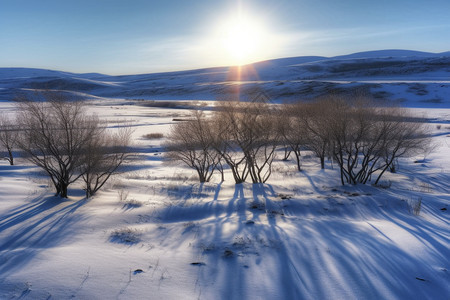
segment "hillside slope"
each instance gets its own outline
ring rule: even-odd
[[[262,93],[275,102],[292,101],[311,98],[328,93],[345,93],[358,89],[377,98],[401,102],[408,100],[408,105],[423,107],[450,107],[450,51],[438,54],[403,50],[384,50],[364,52],[328,58],[317,56],[296,57],[270,60],[239,67],[223,67],[163,73],[133,75],[111,76],[97,73],[79,74],[47,70],[15,68],[0,68],[0,100],[8,100],[27,90],[42,89],[67,91],[82,97],[95,97],[164,100],[210,100],[232,98],[250,99]]]

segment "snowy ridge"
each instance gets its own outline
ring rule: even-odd
[[[316,56],[284,58],[265,61],[239,67],[223,67],[163,73],[113,76],[93,73],[85,74],[76,74],[58,71],[31,69],[0,68],[0,100],[10,100],[23,89],[44,89],[82,92],[97,97],[163,100],[211,100],[237,97],[237,92],[243,100],[251,98],[255,94],[263,93],[269,96],[272,101],[279,102],[307,99],[331,92],[336,93],[345,93],[355,89],[362,90],[375,97],[398,102],[408,102],[410,106],[425,107],[431,103],[435,107],[449,107],[450,52],[435,53],[401,50],[383,50],[357,53],[329,58]]]

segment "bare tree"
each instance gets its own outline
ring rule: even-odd
[[[78,170],[83,163],[83,159],[86,148],[92,141],[100,139],[103,132],[97,117],[87,115],[84,104],[78,101],[69,101],[63,94],[45,93],[43,97],[45,101],[36,101],[26,98],[18,103],[18,120],[21,127],[21,133],[18,142],[18,146],[25,154],[27,159],[43,169],[49,176],[56,190],[55,194],[67,199],[67,190],[69,185],[74,182],[82,175]]]
[[[262,183],[267,181],[271,174],[272,170],[272,164],[279,141],[279,133],[277,129],[277,117],[268,104],[259,102],[244,102],[231,101],[222,103],[219,110],[215,112],[213,119],[216,127],[215,134],[215,147],[230,168],[236,183],[243,183],[250,174],[253,183]]]
[[[199,111],[192,111],[192,117],[190,120],[173,125],[167,140],[166,147],[168,151],[168,158],[181,161],[190,167],[196,170],[199,177],[200,182],[208,182],[211,178],[215,170],[221,171],[223,180],[223,172],[221,162],[221,157],[217,151],[213,147],[212,125],[211,121],[206,118],[203,112]]]
[[[238,101],[221,101],[218,105],[218,110],[214,112],[212,117],[213,123],[213,147],[229,167],[232,173],[234,179],[237,184],[244,182],[249,174],[248,165],[245,155],[242,151],[236,138],[239,131],[239,120],[238,116],[240,112]]]
[[[79,170],[85,185],[86,198],[93,196],[98,190],[102,188],[109,179],[119,168],[129,156],[129,147],[132,130],[127,126],[121,128],[114,134],[106,132],[102,132],[96,139],[90,139],[85,146],[81,161],[82,163]]]
[[[321,169],[325,169],[325,158],[330,155],[330,132],[332,129],[329,120],[334,116],[333,107],[327,98],[320,98],[315,102],[302,105],[303,113],[299,115],[302,119],[301,122],[306,132],[305,137],[305,142],[309,150],[313,151],[320,161]]]
[[[382,147],[380,150],[380,155],[383,160],[383,164],[379,168],[380,172],[375,182],[377,184],[386,170],[394,168],[393,165],[400,157],[408,157],[423,152],[431,151],[434,147],[430,140],[430,135],[422,120],[413,118],[409,113],[401,109],[393,109],[392,111],[384,115],[383,116],[383,129],[387,134],[383,136]]]
[[[300,102],[292,105],[288,104],[284,105],[280,111],[279,109],[278,122],[278,131],[282,142],[284,146],[288,148],[289,153],[294,153],[297,165],[298,171],[301,171],[301,151],[307,144],[308,132],[306,127],[304,123],[305,115],[304,104]],[[285,153],[285,157],[287,156]]]
[[[11,118],[4,114],[0,115],[0,145],[6,153],[5,159],[11,164],[9,165],[14,165],[14,159],[13,150],[16,146],[17,139],[18,135],[18,129]]]

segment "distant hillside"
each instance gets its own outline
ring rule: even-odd
[[[274,102],[292,101],[311,98],[327,93],[346,93],[358,89],[375,97],[401,102],[405,105],[416,106],[450,107],[450,52],[440,53],[432,53],[404,50],[379,50],[332,57],[311,56],[284,58],[264,61],[240,67],[224,67],[162,73],[114,76],[95,73],[79,74],[50,70],[19,68],[0,68],[0,100],[10,100],[16,95],[25,91],[37,89],[44,89],[64,91],[86,98],[112,98],[170,100],[209,100],[233,98],[239,97],[245,100],[262,93]]]

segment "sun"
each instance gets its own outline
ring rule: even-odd
[[[257,21],[248,16],[240,14],[238,16],[231,18],[222,24],[221,33],[222,45],[229,57],[232,63],[236,65],[240,65],[251,62],[259,57],[264,51],[262,48],[264,37],[264,27]]]

